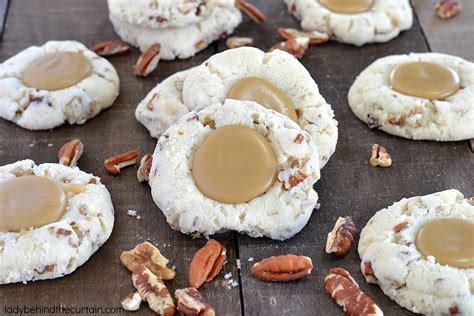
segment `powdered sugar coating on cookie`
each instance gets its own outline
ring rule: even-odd
[[[320,166],[323,167],[335,151],[338,135],[337,124],[331,107],[320,94],[317,85],[303,65],[296,59],[288,53],[277,50],[266,54],[257,48],[243,47],[222,52],[213,56],[199,66],[172,76],[158,85],[148,95],[138,106],[136,112],[137,119],[145,125],[153,136],[163,133],[171,121],[175,121],[186,111],[197,111],[211,104],[223,102],[232,86],[241,79],[249,77],[258,77],[269,81],[274,84],[288,96],[299,113],[298,124],[311,135],[317,146],[320,157]],[[183,103],[182,107],[179,102]]]
[[[472,101],[474,97],[474,64],[459,57],[436,53],[414,53],[407,55],[396,55],[384,57],[377,60],[361,72],[351,87],[348,94],[349,105],[357,117],[371,126],[382,130],[390,134],[412,139],[423,140],[454,141],[474,138],[474,105]],[[431,100],[402,94],[390,88],[390,76],[394,68],[398,65],[414,61],[421,61],[434,63],[448,67],[458,73],[461,81],[461,90],[443,100]]]
[[[472,291],[472,285],[474,281],[474,269],[462,269],[437,263],[435,258],[431,256],[425,257],[418,251],[415,242],[416,236],[420,228],[426,223],[434,219],[449,218],[457,218],[474,222],[474,201],[467,199],[458,190],[448,190],[428,195],[404,199],[378,212],[372,217],[361,232],[358,250],[362,261],[361,268],[368,282],[378,284],[385,294],[402,306],[416,313],[435,315],[450,315],[455,308],[462,315],[474,315],[474,295]]]
[[[135,113],[136,119],[146,127],[152,137],[158,138],[161,134],[179,118],[189,112],[188,108],[184,105],[182,97],[183,84],[185,79],[194,68],[192,68],[187,70],[175,73],[154,87],[140,103],[137,107]]]
[[[353,44],[359,46],[369,43],[378,42],[386,42],[398,36],[401,31],[411,28],[413,21],[412,9],[408,0],[374,0],[374,4],[369,11],[355,14],[341,14],[330,11],[316,0],[284,0],[288,7],[289,12],[301,20],[301,25],[304,30],[312,31],[314,30],[328,34],[333,39],[344,43]]]
[[[208,17],[215,7],[230,8],[235,6],[234,0],[137,0],[132,1],[128,0],[108,0],[108,7],[111,15],[120,20],[127,23],[139,26],[156,29],[161,28],[175,28],[197,23]]]
[[[161,44],[160,58],[164,60],[172,60],[176,58],[185,59],[193,56],[200,51],[204,49],[211,43],[226,34],[231,34],[235,28],[239,25],[242,20],[242,15],[239,9],[234,7],[226,8],[216,7],[212,11],[206,18],[196,23],[174,28],[154,28],[133,24],[119,19],[110,13],[109,17],[118,35],[125,41],[138,48],[142,51],[146,51],[151,46],[158,43]]]
[[[84,191],[76,194],[67,193],[66,211],[58,221],[38,228],[33,228],[19,233],[13,232],[0,232],[0,284],[31,281],[57,278],[73,272],[88,260],[109,237],[112,231],[114,220],[114,211],[109,192],[99,179],[78,169],[50,163],[36,165],[32,160],[25,160],[0,167],[0,182],[8,181],[16,177],[32,174],[53,180],[62,188],[66,188],[71,185],[80,185],[84,186]]]
[[[309,219],[319,197],[312,187],[320,176],[317,150],[309,135],[287,117],[249,101],[226,100],[223,104],[214,104],[198,112],[191,112],[184,116],[168,129],[160,138],[155,149],[149,182],[154,200],[166,217],[171,227],[184,233],[205,236],[228,230],[234,230],[254,237],[265,236],[275,239],[283,240],[291,237],[302,229]],[[195,185],[191,172],[191,167],[194,154],[201,143],[214,129],[227,125],[244,125],[255,129],[267,139],[274,149],[278,164],[278,180],[266,193],[246,203],[226,204],[215,201],[203,195]],[[304,175],[297,181],[290,181],[300,171]],[[299,134],[302,142],[294,142]]]
[[[67,122],[71,124],[83,124],[89,119],[95,116],[102,110],[111,106],[118,95],[119,89],[119,78],[115,69],[108,61],[89,50],[81,43],[73,41],[50,41],[41,46],[33,46],[24,50],[0,64],[0,116],[24,128],[35,130],[51,129]],[[25,85],[22,80],[22,75],[29,65],[37,59],[49,53],[56,52],[80,52],[90,61],[92,68],[92,74],[79,82],[69,87],[55,91],[39,90]]]

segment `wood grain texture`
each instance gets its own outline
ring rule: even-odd
[[[327,233],[331,230],[338,216],[350,215],[360,230],[374,213],[405,197],[428,194],[451,188],[459,189],[468,196],[474,195],[474,162],[465,142],[445,143],[406,140],[378,131],[371,130],[354,116],[347,103],[347,93],[355,77],[374,60],[385,55],[415,52],[423,52],[428,50],[419,25],[416,20],[413,28],[388,43],[356,47],[332,42],[324,45],[310,47],[301,61],[306,67],[318,84],[321,93],[332,106],[339,124],[339,138],[336,152],[322,172],[322,178],[314,186],[320,197],[321,208],[314,212],[307,226],[295,237],[283,243],[264,238],[254,239],[239,235],[239,255],[242,261],[241,275],[245,314],[252,315],[344,315],[344,313],[324,291],[323,279],[331,267],[341,267],[349,270],[363,290],[377,302],[386,315],[407,315],[412,314],[386,297],[377,285],[368,285],[360,270],[360,260],[356,250],[358,238],[349,253],[343,259],[328,255],[324,251]],[[257,260],[274,255],[283,255],[290,253],[312,257],[315,268],[309,278],[285,284],[266,283],[251,277],[249,271],[252,263],[247,260],[251,257]],[[266,50],[281,40],[276,33],[277,27],[298,27],[299,23],[286,13],[286,7],[282,3],[269,5],[266,0],[253,0],[257,7],[263,8],[269,19],[261,28],[245,21],[236,31],[236,35],[246,36],[251,34],[259,48]],[[375,168],[367,164],[373,142],[384,145],[392,156],[394,162],[390,168]]]
[[[439,0],[411,0],[418,18],[427,40],[433,52],[438,52],[456,55],[464,58],[472,62],[474,61],[474,37],[471,35],[474,28],[474,1],[470,0],[460,0],[462,7],[461,12],[459,15],[448,20],[442,20],[437,17],[434,9]]]
[[[215,236],[228,250],[228,263],[215,281],[202,287],[203,294],[221,315],[261,315],[344,315],[342,311],[324,291],[323,278],[330,268],[340,266],[350,271],[363,290],[375,300],[387,315],[407,315],[411,314],[386,297],[377,286],[367,284],[360,271],[356,243],[344,258],[338,259],[323,253],[326,237],[338,216],[351,215],[360,230],[375,212],[405,197],[427,194],[450,188],[460,189],[467,196],[474,196],[474,160],[465,142],[443,143],[407,140],[369,129],[353,115],[347,104],[347,91],[358,73],[377,58],[390,54],[428,51],[418,23],[414,27],[389,43],[357,47],[335,43],[311,47],[301,61],[316,80],[322,94],[332,105],[339,123],[339,139],[337,151],[322,172],[322,178],[315,186],[320,198],[321,208],[313,213],[309,223],[300,234],[283,243],[264,238],[253,239],[232,232]],[[177,278],[168,284],[171,290],[187,285],[187,269],[195,251],[205,244],[205,240],[192,238],[171,230],[152,200],[148,186],[137,182],[134,168],[125,169],[119,177],[107,176],[102,167],[103,158],[138,147],[144,154],[153,150],[156,142],[134,118],[134,110],[137,104],[155,84],[175,72],[197,65],[214,53],[225,49],[224,40],[193,58],[183,61],[161,62],[157,71],[144,80],[132,76],[132,67],[139,54],[136,50],[127,55],[110,58],[121,78],[121,93],[114,106],[82,126],[62,126],[51,131],[31,132],[0,119],[0,165],[30,157],[39,163],[56,161],[57,150],[67,140],[76,137],[84,142],[85,152],[79,163],[80,169],[99,175],[110,190],[116,211],[116,223],[111,239],[82,267],[71,275],[60,279],[0,287],[0,315],[4,306],[28,305],[51,306],[62,304],[69,307],[94,306],[117,307],[121,299],[133,289],[130,275],[120,264],[118,258],[121,252],[132,248],[139,242],[150,238],[177,267]],[[39,45],[50,39],[75,39],[89,46],[97,42],[117,38],[107,17],[105,0],[12,0],[8,25],[0,51],[0,62],[31,45]],[[266,283],[250,277],[251,257],[257,260],[270,256],[289,253],[305,255],[312,257],[315,268],[309,278],[284,284]],[[268,21],[260,26],[246,19],[234,35],[255,37],[257,47],[266,50],[280,40],[276,32],[277,26],[298,27],[298,22],[287,13],[282,1],[251,0],[268,15]],[[392,156],[394,162],[391,168],[373,168],[368,163],[371,145],[376,142],[384,145]],[[228,291],[224,274],[230,272],[234,280],[240,275],[240,286]],[[132,219],[125,214],[128,209],[136,209],[143,219]],[[136,315],[152,314],[145,303]],[[238,256],[243,268],[238,273],[235,262]]]
[[[167,284],[173,294],[175,289],[188,286],[188,266],[195,252],[205,244],[206,240],[191,238],[169,228],[164,217],[152,200],[148,185],[138,183],[136,176],[137,167],[124,169],[118,177],[107,175],[102,165],[104,159],[118,153],[137,148],[144,154],[154,151],[156,140],[150,137],[146,129],[135,119],[134,110],[139,102],[155,84],[175,72],[199,64],[215,52],[215,47],[210,47],[205,51],[189,61],[160,62],[159,69],[145,79],[133,76],[133,67],[139,55],[138,50],[133,50],[131,54],[109,58],[118,71],[121,81],[120,96],[112,107],[82,126],[65,125],[50,131],[28,131],[4,120],[0,120],[0,166],[30,157],[38,163],[57,162],[57,152],[61,145],[72,138],[80,138],[84,144],[84,154],[78,164],[81,169],[99,176],[110,191],[115,209],[115,225],[111,238],[87,263],[72,274],[60,279],[22,284],[13,284],[0,287],[0,316],[4,305],[13,306],[27,304],[47,307],[61,304],[68,307],[96,306],[101,307],[118,307],[122,298],[134,289],[130,273],[119,263],[119,256],[123,250],[130,250],[138,243],[148,239],[159,247],[163,253],[177,269],[177,278]],[[0,62],[31,45],[40,45],[51,39],[65,40],[70,39],[77,40],[89,46],[104,40],[118,39],[108,19],[106,1],[88,0],[14,0],[11,4],[8,20],[9,26],[0,50]],[[236,276],[234,237],[232,233],[216,236],[227,248],[228,262],[215,282],[202,286],[202,293],[222,314],[240,315],[240,296],[238,287],[228,290],[224,274],[231,272]],[[136,315],[153,314],[145,302]],[[126,215],[128,209],[136,210],[142,219],[138,220]]]

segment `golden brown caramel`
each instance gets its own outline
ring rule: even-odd
[[[82,53],[72,52],[57,52],[53,53],[47,54],[37,59],[28,66],[23,74],[22,80],[26,86],[34,88],[52,91],[67,88],[79,82],[92,74],[92,67],[89,60]]]
[[[230,90],[227,98],[239,100],[253,101],[267,108],[274,110],[287,116],[296,122],[297,118],[296,112],[292,103],[288,96],[282,92],[279,88],[267,80],[255,77],[250,77],[239,80]]]
[[[218,128],[209,135],[198,148],[195,154],[192,165],[192,175],[197,186],[202,193],[213,200],[229,204],[247,202],[266,192],[273,184],[276,179],[277,169],[277,161],[271,144],[259,133],[250,127],[237,125],[231,125]]]
[[[0,184],[0,231],[16,232],[33,227],[37,228],[56,221],[62,217],[66,203],[64,191],[52,180],[43,177],[35,176],[22,176],[5,182]]]
[[[435,257],[438,263],[460,268],[474,268],[474,223],[467,220],[452,218],[447,218],[443,219],[435,219],[425,224],[419,231],[416,238],[416,245],[418,250],[425,256],[431,256]]]
[[[396,91],[408,95],[432,100],[437,99],[443,99],[457,92],[460,88],[460,79],[458,74],[450,68],[430,62],[410,62],[398,65],[392,72],[390,78],[391,88]]]
[[[322,6],[335,13],[348,14],[355,14],[369,11],[372,7],[374,3],[374,0],[319,0],[319,2]]]

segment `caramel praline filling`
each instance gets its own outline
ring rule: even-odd
[[[373,6],[375,0],[319,0],[319,2],[322,6],[335,13],[348,14],[354,14],[366,12],[370,10]]]
[[[287,116],[294,121],[297,121],[297,117],[295,109],[289,97],[276,86],[270,82],[264,79],[256,77],[250,77],[239,80],[231,89],[228,94],[228,98],[245,101],[253,101],[267,108],[274,110]]]
[[[257,131],[247,126],[235,125],[228,125],[216,129],[204,140],[195,153],[192,165],[192,175],[198,189],[206,196],[216,201],[229,204],[248,202],[268,191],[275,182],[277,174],[277,160],[271,144]]]
[[[444,99],[456,93],[460,88],[460,78],[457,72],[448,67],[443,66],[435,63],[419,61],[414,62],[409,62],[398,65],[393,70],[390,77],[390,83],[392,89],[403,94],[433,100],[440,99]]]
[[[63,89],[74,85],[91,75],[92,71],[92,67],[89,59],[79,52],[56,52],[47,54],[37,59],[28,66],[24,72],[22,78],[24,84],[29,87],[51,91]]]
[[[459,268],[474,268],[474,222],[456,218],[445,218],[443,219],[435,219],[425,224],[418,232],[416,238],[416,247],[425,257],[433,255],[438,263]]]
[[[0,183],[0,231],[15,232],[19,232],[24,229],[37,228],[55,222],[61,218],[65,210],[66,200],[64,191],[52,180],[43,177],[35,176],[22,176]]]

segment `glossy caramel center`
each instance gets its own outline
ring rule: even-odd
[[[296,112],[292,103],[288,96],[284,93],[276,86],[267,80],[255,77],[250,77],[239,80],[230,90],[228,97],[229,99],[243,100],[256,102],[265,107],[276,111],[285,115],[295,121],[297,120]]]
[[[348,14],[355,14],[369,11],[372,7],[374,3],[374,0],[319,0],[319,2],[322,6],[335,13]]]
[[[450,68],[437,64],[429,62],[410,62],[398,65],[391,73],[390,81],[392,89],[403,94],[432,100],[437,99],[443,99],[457,92],[460,88],[460,77],[455,71]]]
[[[192,175],[197,186],[204,195],[219,202],[231,204],[247,202],[268,191],[275,181],[277,173],[277,160],[271,144],[257,131],[247,126],[230,125],[218,128],[209,135],[198,148],[195,154],[192,165]]]
[[[0,184],[0,231],[14,232],[18,232],[24,229],[28,229],[32,227],[37,228],[56,221],[60,219],[65,209],[66,201],[64,191],[52,180],[43,177],[35,176],[22,176],[5,182]]]
[[[89,60],[82,53],[72,52],[57,52],[48,54],[47,54],[37,59],[28,66],[23,74],[22,80],[26,86],[34,88],[52,91],[67,88],[79,82],[92,74],[92,67]]]
[[[425,224],[419,231],[416,238],[416,245],[418,250],[425,256],[431,256],[435,257],[438,263],[460,268],[474,268],[474,223],[466,220],[453,218],[446,218],[433,220]]]

